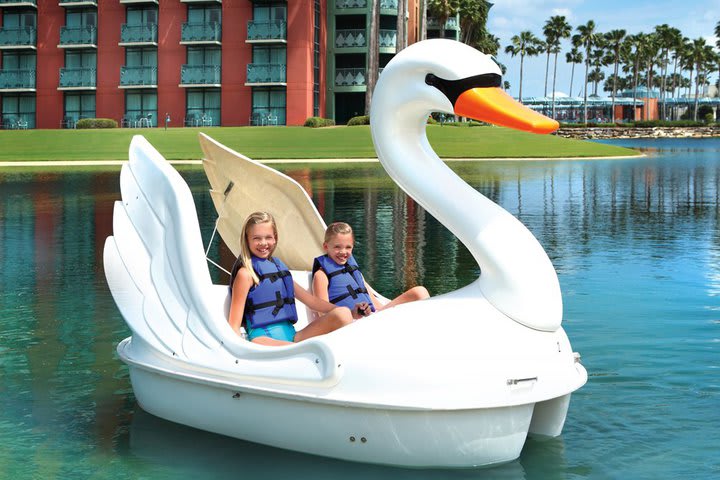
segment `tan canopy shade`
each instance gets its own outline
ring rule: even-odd
[[[237,257],[240,250],[240,236],[243,223],[249,214],[258,211],[267,211],[274,216],[278,229],[278,244],[274,254],[286,263],[290,269],[311,270],[314,257],[322,254],[322,244],[326,225],[305,190],[293,179],[228,148],[200,132],[199,141],[204,155],[203,166],[211,186],[210,193],[218,215],[218,231],[226,244]]]

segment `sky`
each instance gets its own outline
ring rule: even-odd
[[[693,39],[703,37],[714,47],[716,40],[714,29],[720,18],[720,0],[669,1],[665,0],[490,0],[494,4],[490,11],[487,26],[488,31],[499,38],[501,47],[496,58],[508,68],[504,79],[511,83],[510,94],[516,98],[519,92],[520,56],[512,57],[504,52],[505,47],[510,44],[511,37],[527,29],[543,40],[543,26],[551,16],[563,15],[573,28],[572,34],[577,33],[576,26],[586,24],[590,19],[595,22],[597,31],[604,33],[614,29],[624,29],[629,34],[653,32],[656,25],[667,24],[680,30],[684,36]],[[544,96],[546,55],[534,57],[526,57],[523,69],[523,96]],[[555,91],[568,94],[570,90],[571,65],[565,62],[565,53],[571,49],[569,38],[562,43],[562,52],[558,55],[557,76]],[[572,91],[573,96],[582,96],[584,78],[584,64],[576,65]],[[550,73],[548,79],[548,96],[552,90],[553,59],[551,54]],[[719,77],[716,71],[710,78],[713,82]],[[598,93],[602,96],[607,96],[600,85]],[[607,77],[611,72],[611,67],[605,71]]]

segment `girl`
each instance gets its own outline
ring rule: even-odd
[[[355,311],[354,305],[358,304],[358,311],[360,315],[366,316],[373,312],[392,307],[404,303],[428,298],[429,294],[425,287],[419,286],[414,287],[397,297],[385,305],[381,305],[373,293],[366,286],[364,280],[352,253],[354,245],[354,238],[352,229],[347,223],[335,222],[328,226],[325,233],[323,248],[326,254],[315,259],[313,267],[313,291],[316,296],[335,305],[348,307]]]
[[[349,308],[338,307],[315,297],[292,280],[292,276],[283,262],[272,256],[278,240],[277,228],[273,217],[267,212],[255,212],[248,217],[242,228],[241,253],[232,269],[230,282],[231,300],[229,323],[235,332],[240,334],[240,328],[244,324],[250,341],[266,345],[283,345],[301,341],[311,337],[331,332],[352,322],[353,316]],[[295,296],[312,310],[326,313],[301,330],[296,332],[293,325],[297,320],[295,305]]]

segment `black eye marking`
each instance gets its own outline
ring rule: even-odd
[[[458,97],[464,92],[473,88],[501,87],[502,76],[494,73],[488,73],[464,78],[457,80],[449,80],[443,79],[432,74],[427,74],[425,78],[425,83],[434,87],[441,91],[451,102],[454,105]]]

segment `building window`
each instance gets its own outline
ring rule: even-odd
[[[158,121],[157,106],[157,94],[155,91],[133,90],[126,91],[125,102],[126,107],[125,111],[124,126],[136,127],[156,126]]]
[[[287,17],[287,6],[285,2],[269,2],[267,3],[258,3],[253,5],[253,21],[286,21]]]
[[[187,91],[187,106],[185,122],[185,126],[220,126],[221,104],[221,98],[220,89],[214,88],[189,88]]]
[[[193,24],[221,23],[221,6],[200,6],[188,5],[188,15],[187,17],[188,23]]]
[[[281,87],[272,87],[268,88],[260,87],[256,87],[252,89],[252,111],[250,121],[250,125],[286,125],[286,90]]]
[[[189,46],[187,49],[187,61],[188,65],[221,65],[221,48],[216,46]]]
[[[128,47],[126,50],[126,65],[130,67],[141,66],[146,66],[157,67],[157,49],[154,47]]]
[[[66,11],[66,27],[97,27],[97,11],[93,9],[74,9]]]
[[[36,28],[36,15],[34,11],[21,11],[8,9],[4,11],[2,17],[3,19],[2,28],[14,28],[23,27]]]
[[[2,128],[8,129],[21,128],[35,128],[36,100],[34,94],[4,94],[2,97]]]
[[[79,119],[86,118],[95,118],[95,93],[65,92],[64,101],[64,116],[66,120],[72,120],[75,124]]]
[[[261,46],[255,45],[253,48],[253,64],[259,64],[286,65],[286,47],[282,46]]]
[[[126,22],[130,25],[141,25],[158,24],[158,12],[157,7],[146,7],[128,6],[126,13]]]

